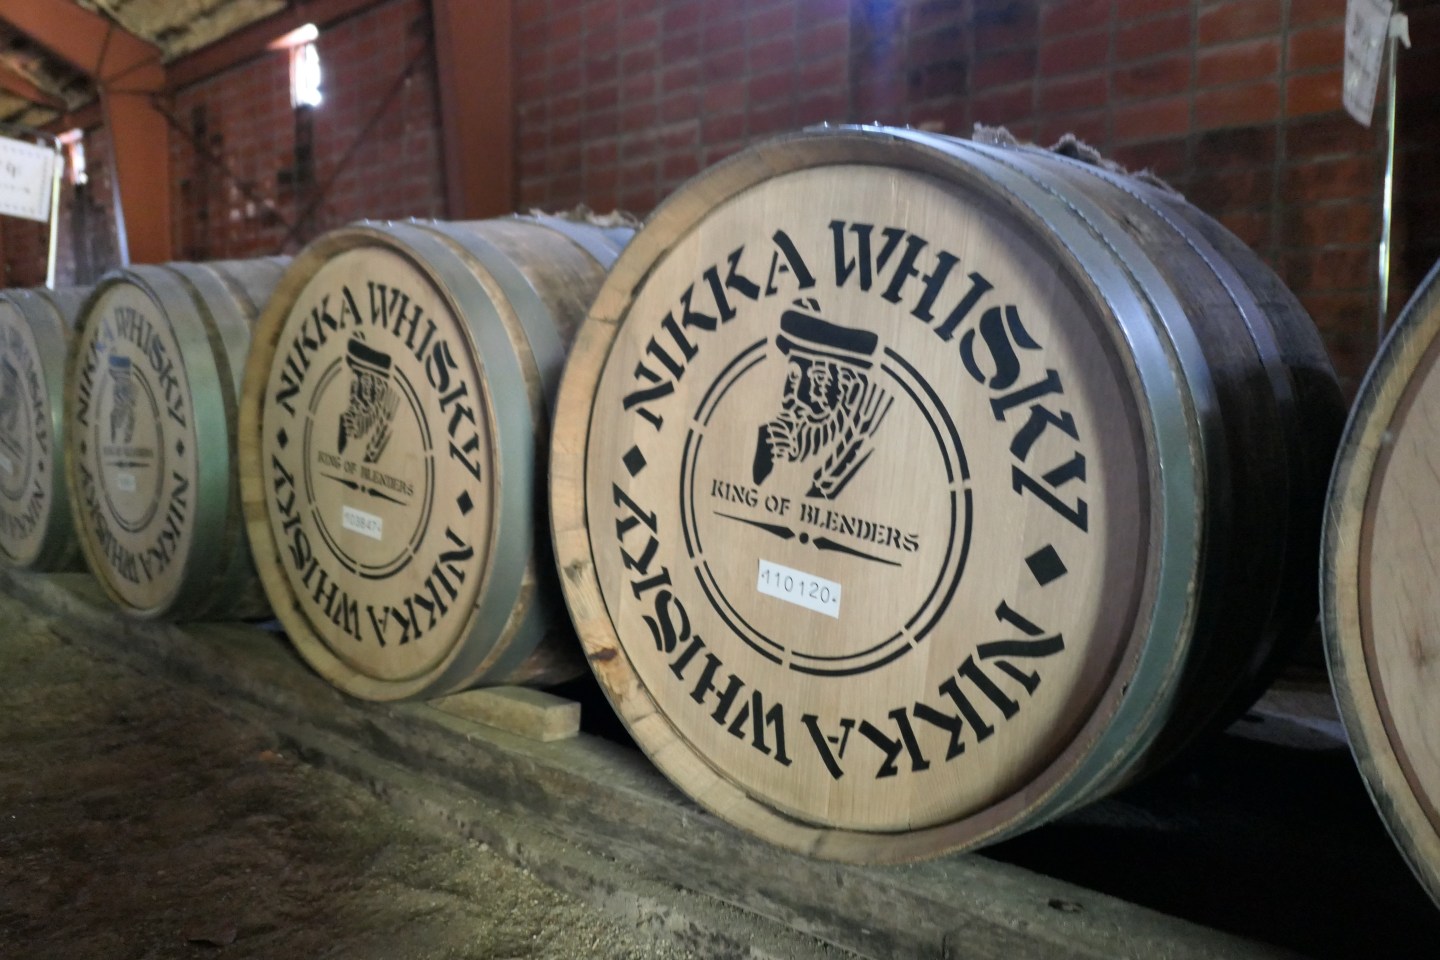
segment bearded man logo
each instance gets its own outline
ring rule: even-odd
[[[110,442],[129,445],[132,441],[136,423],[135,405],[136,399],[130,358],[112,353],[109,357],[108,370],[113,386],[110,420]]]
[[[349,404],[340,419],[336,452],[343,454],[349,442],[369,437],[363,456],[363,463],[374,464],[379,460],[390,438],[392,420],[401,398],[390,380],[392,360],[388,354],[372,348],[357,334],[348,341],[346,361],[353,374],[350,386]]]
[[[819,304],[813,299],[799,301],[782,315],[775,346],[787,357],[788,367],[779,414],[759,428],[752,472],[755,485],[761,485],[779,462],[802,463],[820,457],[807,497],[830,500],[839,495],[871,455],[870,442],[894,400],[870,378],[878,338],[873,332],[834,324],[818,316]]]

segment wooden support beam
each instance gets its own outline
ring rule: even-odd
[[[121,262],[163,262],[172,256],[168,130],[153,98],[165,90],[165,72],[159,48],[129,33],[109,19],[72,3],[53,0],[5,0],[0,17],[42,46],[93,78],[99,87],[104,120],[112,139],[119,202],[116,215],[121,225]]]
[[[293,0],[284,10],[246,26],[214,42],[178,58],[168,65],[167,74],[168,89],[174,91],[203,80],[266,53],[269,44],[285,34],[307,23],[312,23],[322,30],[330,24],[349,18],[378,4],[383,0],[311,0],[297,4]]]
[[[513,212],[517,202],[516,179],[512,9],[515,0],[488,0],[482,4],[469,0],[432,0],[431,5],[442,123],[442,136],[448,215],[455,220],[500,216]]]

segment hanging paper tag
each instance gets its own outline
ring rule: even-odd
[[[1367,127],[1371,125],[1386,41],[1389,31],[1393,5],[1392,0],[1347,0],[1343,100],[1345,108],[1353,118]]]
[[[53,149],[13,139],[0,137],[0,214],[19,217],[40,222],[49,222],[51,209],[51,199],[58,155]]]

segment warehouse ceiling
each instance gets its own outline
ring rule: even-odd
[[[279,12],[297,0],[53,0],[74,4],[101,16],[139,38],[157,46],[165,63],[208,45],[252,23]],[[36,44],[7,24],[0,6],[0,122],[40,128],[95,99],[97,87],[86,73]]]

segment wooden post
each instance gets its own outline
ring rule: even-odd
[[[516,202],[515,176],[512,0],[495,0],[482,4],[453,0],[432,0],[432,14],[440,102],[448,215],[455,219],[476,219],[513,213]]]
[[[100,90],[104,121],[111,134],[120,201],[119,213],[122,224],[122,259],[135,262],[158,262],[171,259],[172,237],[170,210],[169,137],[163,117],[152,99],[165,89],[165,73],[159,49],[128,32],[110,20],[77,5],[46,0],[8,0],[0,18],[94,79]]]

